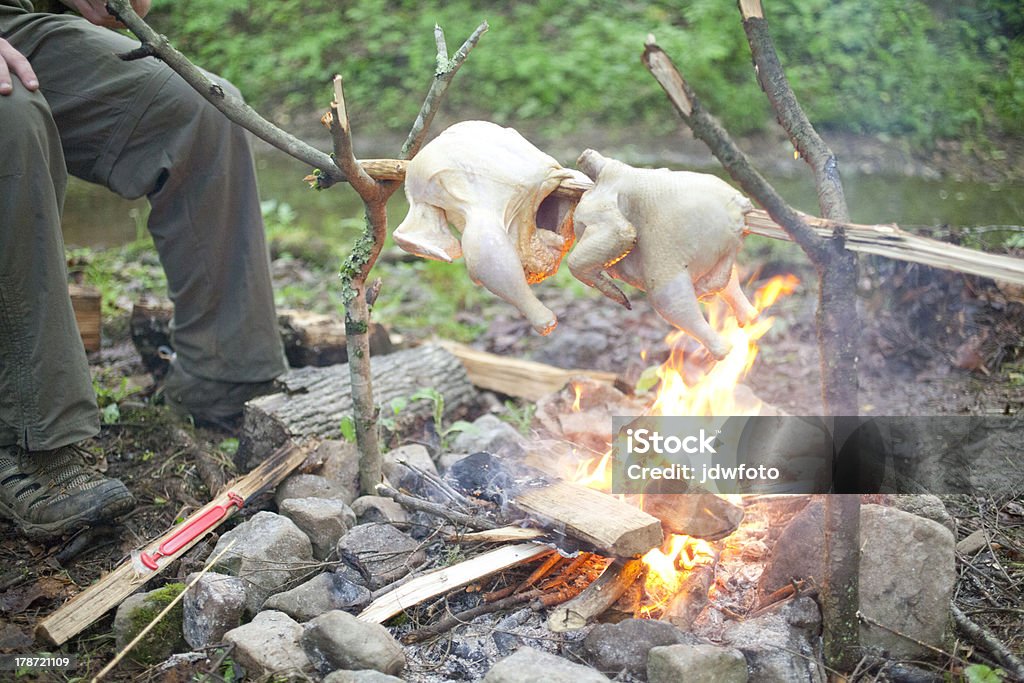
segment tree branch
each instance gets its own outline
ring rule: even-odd
[[[149,53],[163,61],[201,95],[234,122],[250,131],[261,139],[293,157],[319,170],[319,189],[346,179],[329,156],[283,130],[268,121],[240,99],[228,93],[193,64],[171,44],[165,36],[159,34],[137,15],[128,0],[108,0],[107,10],[127,27],[143,43],[142,47],[127,54],[127,58],[137,58]]]
[[[485,20],[474,31],[458,50],[453,58],[449,59],[447,47],[443,31],[440,26],[435,25],[435,40],[437,47],[437,66],[433,81],[401,151],[400,159],[410,159],[416,155],[424,143],[428,130],[453,78],[481,37],[490,27]]]
[[[788,81],[775,49],[763,12],[761,0],[741,0],[739,5],[759,84],[769,100],[780,124],[787,133],[796,150],[813,168],[820,206],[825,217],[838,222],[849,222],[849,215],[835,155],[818,134],[802,109]]]
[[[702,105],[671,59],[656,43],[653,35],[648,37],[642,59],[644,64],[664,90],[677,111],[698,139],[702,140],[746,193],[756,199],[767,211],[771,217],[801,248],[817,268],[827,261],[826,244],[801,217],[799,213],[792,209],[765,178],[757,171],[721,125]]]

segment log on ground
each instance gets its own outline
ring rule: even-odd
[[[321,368],[310,367],[291,370],[278,380],[283,388],[281,392],[257,398],[246,405],[236,462],[242,471],[248,470],[290,437],[338,438],[342,419],[353,415],[349,369],[346,364]],[[446,421],[462,415],[475,399],[476,394],[461,363],[453,355],[436,346],[422,346],[371,359],[375,400],[386,407],[394,399],[407,399],[418,390],[431,387],[443,395]],[[397,430],[406,431],[430,418],[435,407],[429,400],[408,403],[395,417]]]
[[[347,362],[346,334],[343,320],[333,316],[292,309],[280,309],[278,313],[278,325],[288,362],[291,367],[324,366]],[[133,342],[147,369],[159,375],[165,372],[168,361],[158,352],[161,346],[171,347],[170,327],[173,314],[173,306],[169,301],[147,297],[134,304],[130,320],[130,329]],[[384,355],[392,352],[394,348],[387,328],[372,322],[369,330],[371,354]]]

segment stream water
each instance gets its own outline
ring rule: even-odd
[[[1024,184],[992,184],[879,175],[851,175],[843,178],[853,222],[869,224],[894,222],[905,228],[916,226],[986,227],[985,237],[996,246],[1017,226],[1024,226]],[[304,165],[272,150],[258,154],[257,164],[262,199],[286,203],[294,209],[296,223],[310,227],[329,239],[349,241],[353,236],[352,221],[343,226],[342,219],[360,218],[363,207],[355,193],[343,187],[315,193],[301,179],[310,171]],[[145,200],[127,201],[98,186],[73,179],[66,197],[63,228],[66,244],[70,246],[115,246],[131,241],[144,230]],[[770,179],[787,200],[797,208],[812,213],[817,213],[816,193],[808,176]],[[389,218],[392,228],[401,221],[408,209],[403,195],[400,191],[389,203]],[[1007,228],[989,230],[990,226]]]

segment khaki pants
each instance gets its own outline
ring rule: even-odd
[[[168,278],[169,294],[176,307],[171,336],[183,370],[200,378],[233,382],[269,381],[285,369],[284,357],[276,327],[269,268],[250,149],[244,131],[227,120],[162,63],[152,59],[123,62],[114,55],[137,46],[135,41],[72,16],[26,12],[27,4],[0,0],[0,34],[29,59],[39,77],[40,91],[28,92],[15,77],[13,94],[0,97],[0,446],[17,444],[29,450],[51,449],[89,437],[98,431],[98,413],[85,356],[66,289],[66,262],[59,222],[68,173],[105,186],[126,198],[148,197],[152,208],[148,225]]]

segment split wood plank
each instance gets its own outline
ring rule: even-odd
[[[821,236],[831,237],[834,228],[840,228],[845,236],[847,248],[852,251],[883,256],[888,258],[927,265],[932,267],[977,275],[1015,284],[1024,284],[1024,259],[978,251],[911,234],[893,224],[885,225],[837,224],[820,217],[803,215],[804,220]],[[747,232],[771,238],[790,241],[788,234],[763,210],[753,210],[745,216]],[[375,159],[360,162],[371,176],[378,179],[404,180],[407,161]],[[556,196],[579,202],[582,193],[594,186],[592,182],[578,177],[565,180],[553,191]]]
[[[471,382],[478,387],[531,401],[536,401],[564,387],[572,378],[583,376],[613,385],[617,379],[616,373],[591,370],[559,368],[538,362],[506,357],[478,350],[460,343],[448,341],[435,342],[450,352],[461,361]]]
[[[505,542],[533,540],[547,536],[545,531],[526,527],[510,526],[473,532],[452,537],[451,541],[462,543]]]
[[[550,547],[533,543],[520,543],[499,548],[462,562],[418,577],[377,598],[356,617],[364,622],[380,623],[429,599],[469,584],[474,581],[551,551]]]
[[[68,284],[68,290],[76,322],[86,352],[94,352],[100,350],[102,321],[101,310],[101,294],[97,288],[74,284]]]
[[[140,573],[134,568],[131,560],[126,561],[67,602],[36,626],[36,635],[59,646],[88,627],[141,587],[148,581],[201,540],[204,536],[199,536],[176,552],[160,560],[156,570]],[[155,553],[162,543],[173,536],[177,530],[218,505],[228,505],[228,492],[239,495],[247,502],[254,496],[275,486],[302,463],[313,446],[312,442],[300,445],[290,441],[278,450],[253,471],[229,483],[216,498],[178,525],[150,543],[144,550],[151,554]],[[211,529],[225,521],[237,508],[227,507],[227,513]]]
[[[564,481],[558,481],[540,486],[526,487],[515,494],[509,502],[512,507],[526,514],[540,526],[584,543],[597,552],[607,556],[630,558],[641,555],[662,544],[664,538],[661,520],[608,494]]]

